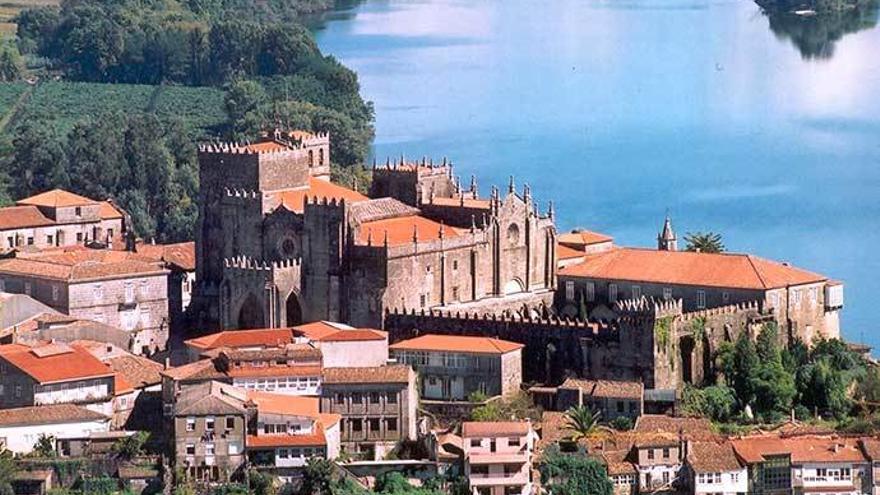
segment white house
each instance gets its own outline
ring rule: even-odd
[[[745,494],[748,490],[748,482],[747,469],[738,459],[731,444],[726,441],[701,441],[697,442],[688,442],[686,462],[694,495],[707,495],[711,494],[732,495]]]
[[[529,422],[512,421],[514,422],[466,422],[462,424],[462,437],[465,456],[465,474],[469,481],[470,488],[476,495],[529,495],[534,492],[531,477],[532,455],[537,437]]]
[[[0,449],[5,448],[16,454],[27,454],[31,452],[39,438],[44,435],[55,438],[73,436],[82,436],[92,432],[107,432],[110,428],[110,417],[73,404],[56,404],[0,410]]]

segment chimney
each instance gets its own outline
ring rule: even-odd
[[[170,358],[171,357],[166,357],[164,363],[164,369],[166,370],[170,368],[171,367]]]

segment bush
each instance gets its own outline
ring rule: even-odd
[[[634,423],[632,419],[628,417],[624,416],[619,416],[610,422],[611,427],[619,431],[626,431],[630,430],[634,427]]]

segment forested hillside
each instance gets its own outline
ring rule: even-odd
[[[191,238],[196,218],[195,200],[198,188],[195,142],[206,139],[248,139],[275,125],[331,132],[334,164],[339,172],[363,162],[373,136],[373,107],[360,97],[357,76],[334,59],[323,55],[301,20],[301,15],[329,7],[331,0],[183,0],[64,0],[61,5],[24,9],[16,19],[18,28],[16,42],[5,42],[0,49],[0,95],[0,202],[52,187],[62,187],[97,198],[114,197],[133,215],[138,234],[165,242]]]

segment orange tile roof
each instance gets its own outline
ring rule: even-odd
[[[687,457],[688,462],[695,472],[699,473],[703,473],[731,471],[739,471],[742,467],[731,443],[727,441],[698,441],[691,444]]]
[[[428,334],[399,342],[388,347],[392,350],[408,350],[469,353],[478,354],[503,354],[524,348],[523,344],[488,337],[445,335]]]
[[[139,242],[135,248],[135,252],[138,254],[156,261],[161,261],[176,266],[185,271],[191,271],[195,270],[195,242],[186,242],[167,244],[152,244]]]
[[[869,462],[863,451],[859,447],[858,439],[830,435],[824,436],[801,436],[784,438],[774,435],[755,436],[739,438],[731,440],[736,453],[748,464],[762,462],[766,456],[777,455],[790,455],[792,463],[819,462]]]
[[[317,321],[293,327],[293,330],[296,334],[304,336],[308,339],[318,341],[325,337],[333,334],[343,329],[351,329],[352,327],[340,323],[325,321]]]
[[[117,396],[129,393],[134,391],[134,387],[128,382],[122,374],[116,373],[114,377],[114,394]]]
[[[55,222],[44,215],[36,206],[28,205],[12,206],[0,208],[0,230],[30,227],[35,227],[53,225]]]
[[[585,395],[596,397],[625,398],[642,400],[643,395],[643,383],[632,381],[602,380],[589,380],[573,378],[569,378],[558,388],[563,389],[581,389]]]
[[[572,248],[560,243],[557,246],[557,259],[562,260],[580,258],[586,256],[586,252]]]
[[[462,422],[462,438],[485,437],[520,436],[528,435],[531,427],[529,423],[524,421],[500,421],[496,422]]]
[[[587,230],[579,230],[579,231],[561,234],[557,238],[558,243],[574,246],[583,246],[614,241],[613,237],[600,233]]]
[[[164,275],[166,272],[161,266],[145,257],[125,251],[96,250],[79,247],[70,247],[47,250],[31,254],[23,253],[18,257],[0,261],[0,272],[26,276],[72,281],[78,281],[107,278],[117,278],[138,275]]]
[[[304,201],[306,197],[311,198],[316,197],[320,199],[326,198],[339,200],[343,199],[347,202],[356,202],[365,201],[370,198],[358,192],[322,179],[310,177],[308,187],[299,189],[281,191],[277,193],[281,199],[280,204],[290,211],[297,213],[302,213],[304,208]]]
[[[372,237],[372,244],[378,246],[383,244],[387,235],[388,244],[393,246],[413,243],[414,232],[420,242],[439,240],[441,228],[445,238],[457,237],[460,233],[458,229],[418,215],[408,215],[362,223],[358,230],[357,239],[359,244],[367,244],[369,238]]]
[[[20,344],[10,344],[0,346],[0,356],[8,362],[40,383],[45,384],[102,377],[113,376],[113,371],[84,348],[60,343],[42,343],[32,347]]]
[[[65,207],[91,205],[97,203],[97,201],[72,193],[62,189],[55,189],[31,196],[18,201],[17,204],[22,205],[29,205],[49,207]]]
[[[281,434],[259,435],[248,435],[246,438],[246,448],[252,448],[292,447],[315,447],[326,446],[327,443],[323,428],[319,423],[311,434]]]
[[[320,399],[316,397],[283,395],[281,394],[257,391],[248,391],[247,394],[248,399],[255,403],[258,409],[258,413],[264,413],[286,415],[301,416],[316,419],[319,417],[319,405]]]
[[[367,341],[372,341],[387,340],[388,336],[387,332],[373,329],[364,328],[362,329],[341,330],[319,339],[322,342],[344,342]]]
[[[663,435],[670,434],[676,437],[681,433],[686,439],[697,440],[706,440],[718,438],[713,431],[711,421],[701,418],[674,417],[657,414],[644,414],[637,419],[633,432],[640,435],[658,434]]]
[[[48,404],[50,405],[33,406],[8,409],[3,409],[0,415],[0,426],[36,425],[43,424],[59,424],[79,422],[110,421],[107,416],[73,404]]]
[[[123,213],[108,201],[101,201],[100,204],[99,214],[102,219],[107,220],[121,218],[123,217]]]
[[[720,287],[761,290],[826,281],[824,276],[780,263],[745,254],[725,253],[702,253],[679,251],[665,251],[636,248],[617,248],[605,252],[587,255],[583,262],[559,270],[559,276],[566,276],[613,280],[620,280],[711,287]]]
[[[193,339],[186,340],[184,344],[203,350],[209,350],[224,347],[232,349],[246,347],[276,347],[293,342],[292,328],[267,328],[265,329],[233,330],[220,332]]]

